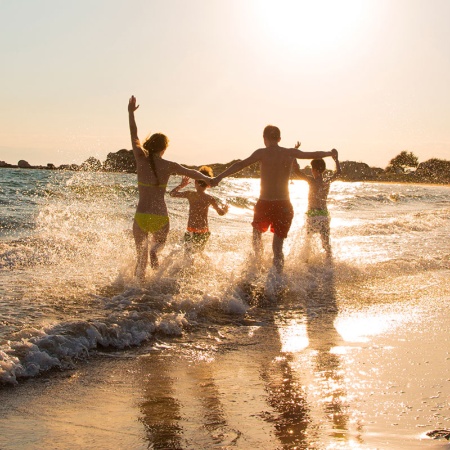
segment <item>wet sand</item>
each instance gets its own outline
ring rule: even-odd
[[[297,305],[294,298],[285,299],[278,307],[252,309],[241,324],[209,326],[186,332],[183,337],[139,349],[134,354],[117,352],[100,354],[71,371],[51,374],[0,390],[0,449],[240,449],[449,449],[449,441],[428,439],[424,433],[439,428],[450,428],[450,289],[448,285],[448,270],[421,275],[392,278],[389,289],[381,281],[371,280],[371,285],[335,286],[317,284],[308,294],[306,304]]]

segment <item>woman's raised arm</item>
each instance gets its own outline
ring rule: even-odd
[[[137,132],[137,127],[134,115],[134,111],[138,109],[140,105],[136,105],[136,99],[133,95],[129,100],[128,106],[129,122],[130,133],[133,152],[135,156],[141,156],[145,155],[140,143]]]

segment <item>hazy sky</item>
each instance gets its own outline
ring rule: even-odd
[[[140,138],[157,131],[168,134],[170,145],[165,157],[186,164],[225,162],[244,157],[263,145],[262,130],[267,123],[280,126],[282,134],[281,145],[292,146],[300,139],[304,151],[339,149],[341,160],[362,161],[382,168],[402,150],[413,151],[422,162],[432,157],[450,159],[450,0],[71,0],[0,0],[0,159],[13,164],[22,158],[33,164],[81,163],[91,155],[105,161],[107,153],[130,147],[127,113],[128,98],[134,93],[140,105],[136,117]]]

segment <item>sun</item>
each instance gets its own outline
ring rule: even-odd
[[[366,13],[367,3],[360,0],[261,0],[256,3],[255,17],[260,24],[260,31],[272,45],[280,51],[297,54],[318,53],[336,50],[350,41],[358,38],[358,32],[362,29]]]

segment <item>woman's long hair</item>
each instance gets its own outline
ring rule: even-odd
[[[152,170],[156,178],[158,184],[159,184],[159,180],[154,159],[154,154],[159,153],[167,148],[169,141],[167,137],[163,134],[159,133],[156,133],[152,135],[144,142],[143,147],[148,153],[149,162]]]

